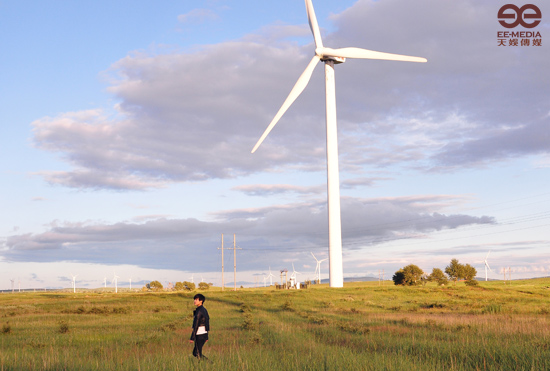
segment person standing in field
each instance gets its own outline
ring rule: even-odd
[[[200,294],[196,294],[194,297],[194,305],[197,307],[194,311],[194,315],[191,338],[190,337],[190,342],[194,343],[193,356],[197,357],[199,360],[203,359],[207,359],[202,353],[202,349],[204,345],[208,340],[208,333],[210,329],[209,322],[209,316],[207,311],[203,304],[204,304],[205,299],[204,295]]]

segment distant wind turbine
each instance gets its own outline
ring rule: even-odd
[[[274,276],[271,271],[270,266],[269,268],[269,274],[268,276],[270,280],[270,286],[274,285],[272,283],[272,279]]]
[[[15,280],[16,279],[10,279],[11,283],[12,293],[14,293],[14,289],[15,285],[14,286]]]
[[[129,278],[130,292],[132,289],[132,278]]]
[[[293,271],[291,275],[291,279],[292,277],[296,279],[297,274],[301,274],[301,273],[296,271],[294,267],[294,265],[292,262]]]
[[[324,47],[322,42],[321,35],[311,0],[305,0],[306,9],[310,26],[315,42],[315,54],[277,113],[252,150],[253,154],[261,144],[279,120],[306,87],[318,62],[325,62],[326,100],[327,163],[328,216],[329,232],[329,271],[330,287],[343,287],[343,272],[340,203],[337,132],[334,65],[345,62],[345,58],[373,59],[414,62],[428,62],[425,58],[407,56],[374,51],[352,47],[335,49]]]
[[[299,289],[300,287],[300,285],[297,279],[297,275],[302,273],[296,271],[294,267],[294,266],[293,262],[292,265],[293,271],[291,275],[291,279],[293,279],[295,287],[295,288]]]
[[[76,291],[76,277],[79,275],[72,275],[72,274],[71,272],[72,279],[73,293],[77,292]]]
[[[315,274],[317,277],[317,283],[320,284],[321,282],[321,275],[320,266],[322,262],[328,260],[328,258],[327,258],[320,260],[319,261],[311,251],[311,255],[313,256],[317,263],[316,266]]]
[[[117,273],[114,273],[113,280],[112,278],[112,283],[116,284],[115,285],[115,293],[118,293],[118,288],[117,286],[118,278],[121,278],[115,274]]]

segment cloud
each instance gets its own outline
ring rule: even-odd
[[[191,24],[198,24],[203,23],[209,21],[215,21],[219,19],[219,16],[215,12],[210,9],[204,9],[195,9],[185,14],[178,15],[177,19],[180,23]]]
[[[238,246],[243,249],[239,260],[242,267],[253,267],[259,264],[269,265],[270,260],[284,252],[290,257],[294,254],[325,251],[327,244],[327,225],[326,202],[319,201],[262,208],[254,210],[230,210],[217,214],[217,220],[208,222],[195,219],[174,219],[162,218],[140,222],[122,222],[111,224],[99,222],[52,222],[43,233],[12,235],[8,237],[0,253],[7,261],[28,262],[47,262],[66,261],[105,264],[129,264],[147,268],[179,269],[216,271],[219,261],[216,254],[220,244],[220,234],[236,234]],[[402,238],[408,235],[471,225],[482,225],[496,222],[490,217],[477,217],[466,215],[448,215],[438,212],[445,204],[456,202],[460,199],[447,196],[419,196],[406,198],[374,199],[342,198],[342,222],[344,251],[360,250],[366,246]]]
[[[268,196],[273,195],[290,193],[299,194],[313,194],[315,195],[326,192],[326,186],[297,186],[285,184],[276,184],[272,185],[264,184],[258,184],[256,185],[245,185],[239,186],[232,188],[232,190],[238,191],[250,196]]]
[[[115,115],[99,110],[69,112],[33,121],[35,146],[59,155],[69,166],[69,170],[39,172],[48,182],[74,188],[137,190],[164,187],[169,183],[233,178],[282,168],[309,171],[324,169],[325,153],[322,67],[316,70],[309,85],[257,153],[250,155],[250,150],[283,101],[310,58],[312,45],[300,46],[288,38],[303,36],[307,28],[275,25],[237,40],[203,47],[191,52],[160,55],[134,53],[115,63],[112,70],[118,74],[108,90],[119,103]],[[337,31],[325,36],[325,45],[352,46],[428,57],[429,63],[420,64],[362,60],[350,60],[337,68],[341,171],[360,172],[367,166],[383,167],[413,165],[418,170],[440,170],[479,166],[488,161],[504,161],[517,156],[544,155],[549,153],[548,126],[548,101],[550,77],[543,48],[498,48],[494,37],[496,5],[487,2],[455,1],[451,5],[433,0],[412,1],[361,1],[342,13],[331,16]],[[213,12],[199,9],[179,17],[180,21],[213,19]]]

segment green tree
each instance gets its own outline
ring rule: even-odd
[[[210,286],[208,283],[204,282],[200,282],[198,285],[199,290],[207,290],[211,287]]]
[[[437,282],[439,286],[448,284],[448,280],[444,273],[441,269],[437,268],[433,268],[432,273],[429,275],[428,280],[433,282]]]
[[[188,291],[192,291],[195,290],[195,284],[191,282],[185,281],[183,281],[184,290]]]
[[[395,285],[401,285],[412,286],[421,284],[421,278],[424,272],[417,265],[411,264],[402,268],[395,273],[392,279],[393,279]]]
[[[477,276],[477,271],[474,267],[469,264],[465,264],[463,268],[464,272],[464,279],[466,280],[466,284],[470,286],[476,286],[477,284],[477,280],[475,280],[476,274]]]
[[[456,282],[461,279],[464,278],[464,265],[460,264],[458,260],[459,259],[452,259],[449,265],[445,268],[445,272],[454,283],[456,286]]]
[[[155,280],[156,281],[152,281],[148,284],[148,288],[154,291],[159,291],[163,289],[163,286],[159,281]]]
[[[182,282],[176,282],[175,287],[175,288],[177,291],[181,291],[185,289],[185,288]]]

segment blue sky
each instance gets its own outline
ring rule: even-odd
[[[11,288],[10,280],[21,281],[21,288],[70,287],[70,274],[78,274],[77,287],[99,287],[114,274],[131,279],[135,286],[154,279],[169,282],[201,279],[221,283],[221,233],[228,247],[237,238],[238,281],[263,283],[265,273],[295,266],[303,279],[312,278],[315,267],[310,251],[320,258],[327,256],[324,90],[322,67],[318,66],[309,85],[255,154],[249,153],[311,58],[313,46],[303,1],[256,2],[252,1],[170,1],[159,3],[140,1],[39,1],[0,1],[1,126],[0,189],[0,288]],[[497,46],[497,32],[504,30],[496,20],[498,5],[493,1],[358,1],[313,1],[326,46],[354,46],[374,50],[427,57],[428,64],[351,60],[336,67],[344,260],[344,277],[376,275],[383,270],[387,279],[398,269],[413,262],[429,273],[435,267],[444,268],[453,257],[475,266],[484,277],[483,260],[490,249],[491,278],[502,278],[502,269],[510,267],[514,278],[546,276],[550,268],[550,169],[548,40],[550,7],[540,1],[542,46]],[[232,254],[226,252],[226,282],[232,279]],[[321,268],[328,278],[328,263]]]

